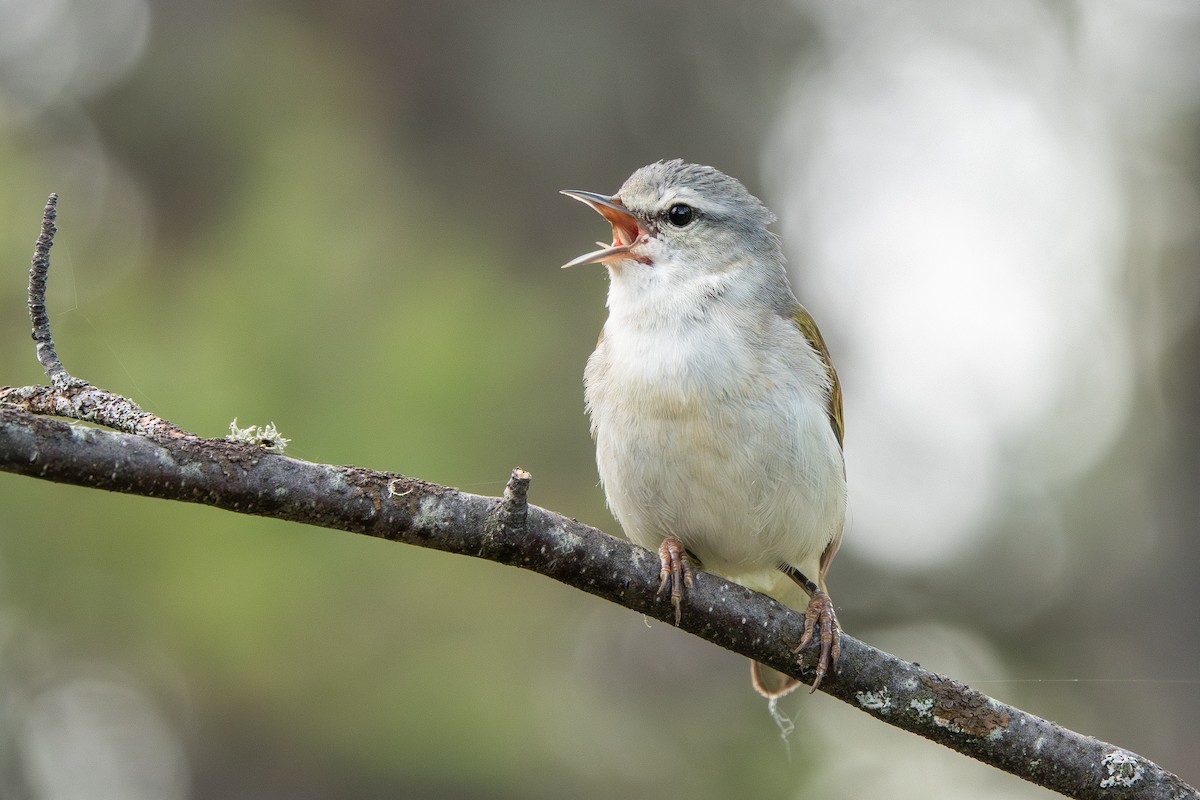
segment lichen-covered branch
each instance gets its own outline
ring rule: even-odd
[[[193,438],[159,439],[76,425],[0,405],[0,470],[63,483],[214,506],[237,512],[302,522],[480,558],[528,569],[662,621],[673,622],[671,604],[657,600],[659,561],[651,552],[528,502],[529,473],[515,470],[503,498],[483,497],[393,473],[306,462],[234,442]],[[1200,798],[1200,793],[1150,761],[999,702],[952,679],[928,671],[845,635],[838,673],[825,678],[820,689],[888,723],[920,735],[1030,781],[1076,798]],[[811,658],[798,667],[792,649],[802,632],[802,616],[760,594],[701,571],[683,602],[681,629],[812,683]]]
[[[55,357],[43,296],[54,227],[55,197],[50,196],[30,273],[30,307],[39,356],[53,385],[0,389],[0,470],[66,484],[214,506],[236,512],[289,520],[492,560],[536,572],[661,621],[674,623],[672,603],[658,600],[659,558],[653,553],[528,502],[530,473],[514,469],[502,498],[478,496],[398,474],[307,462],[287,457],[256,441],[202,439],[140,409],[133,402],[72,377]],[[1138,755],[1074,732],[986,696],[950,678],[937,675],[844,634],[838,672],[823,679],[821,690],[883,721],[922,736],[1032,782],[1076,798],[1200,799],[1200,794],[1177,777]],[[812,684],[812,651],[798,665],[793,648],[802,635],[802,615],[746,588],[700,571],[682,602],[681,629]],[[115,430],[74,425],[46,415],[93,421]]]

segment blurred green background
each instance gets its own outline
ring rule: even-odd
[[[49,299],[59,352],[70,370],[202,435],[223,436],[229,423],[277,423],[298,458],[392,470],[484,494],[499,494],[513,465],[533,472],[533,501],[616,533],[596,481],[579,377],[604,318],[602,270],[556,268],[608,234],[605,224],[556,190],[614,191],[638,165],[679,155],[735,174],[778,213],[798,293],[823,326],[846,385],[851,521],[830,584],[847,631],[1030,711],[1140,753],[1200,784],[1200,593],[1193,574],[1200,557],[1200,237],[1200,9],[1193,2],[847,2],[840,0],[501,2],[14,0],[0,7],[0,383],[41,383],[24,307],[27,263],[46,194],[61,193]],[[751,688],[742,658],[520,570],[318,529],[0,476],[0,796],[37,798],[138,798],[963,797],[1044,797],[1050,794],[884,725],[824,696],[790,696],[780,707],[798,726],[786,741]]]

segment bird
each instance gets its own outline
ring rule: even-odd
[[[842,389],[820,330],[790,288],[781,241],[769,228],[776,217],[737,180],[712,167],[672,159],[638,168],[614,195],[566,189],[562,193],[591,207],[612,226],[612,241],[563,265],[603,264],[608,272],[607,318],[584,372],[585,403],[596,448],[596,463],[607,504],[629,540],[659,554],[661,602],[669,598],[679,625],[683,600],[694,579],[693,565],[770,596],[805,615],[797,655],[815,639],[819,649],[812,691],[837,667],[842,637],[825,579],[841,541],[847,504]],[[752,661],[752,685],[763,696],[776,699],[799,686],[799,680]]]

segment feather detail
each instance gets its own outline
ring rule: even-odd
[[[792,309],[791,317],[802,334],[818,354],[827,371],[830,383],[830,389],[827,413],[839,445],[843,445],[844,435],[843,402],[841,385],[827,346],[815,321],[803,306],[796,304]]]

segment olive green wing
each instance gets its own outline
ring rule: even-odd
[[[799,329],[820,357],[828,373],[831,389],[826,411],[839,446],[843,444],[844,432],[843,401],[841,385],[826,344],[813,318],[803,307],[797,304],[793,307],[792,318]],[[820,557],[818,581],[822,590],[827,592],[825,576],[840,545],[842,531],[838,530]]]
[[[826,344],[812,316],[801,305],[794,305],[792,312],[792,318],[801,332],[820,357],[828,373],[831,388],[827,413],[838,443],[842,446],[844,435],[843,402],[842,391],[837,373],[834,367]]]

